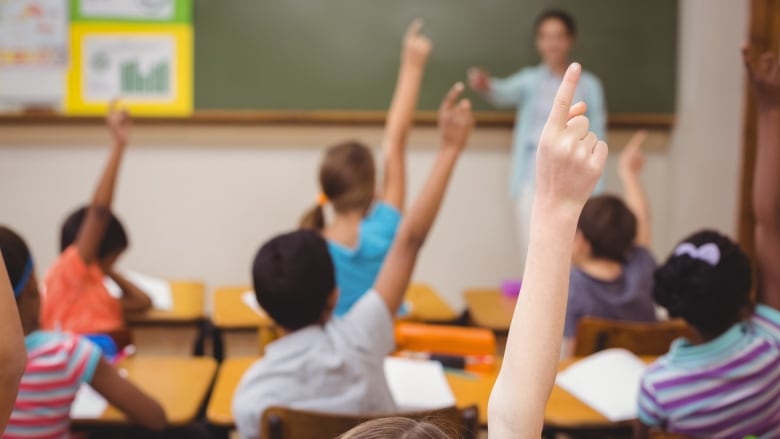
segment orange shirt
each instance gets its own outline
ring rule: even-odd
[[[124,324],[121,302],[110,295],[104,284],[104,274],[98,264],[87,265],[80,255],[76,246],[67,247],[50,269],[45,278],[41,310],[41,330],[57,330],[80,334],[111,332],[123,328]]]

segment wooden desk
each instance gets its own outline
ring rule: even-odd
[[[241,378],[248,368],[259,358],[257,357],[228,358],[221,363],[206,413],[207,419],[210,424],[224,428],[234,428],[234,422],[231,407],[234,392]],[[476,374],[453,372],[447,372],[447,379],[455,396],[458,407],[467,407],[475,404],[479,406],[480,418],[480,423],[486,426],[487,418],[487,402],[498,372],[498,368],[493,374]]]
[[[417,283],[410,285],[405,295],[405,299],[409,304],[411,309],[408,315],[401,319],[403,320],[436,323],[451,322],[455,320],[460,316],[452,308],[433,288],[425,284]]]
[[[545,412],[545,427],[562,430],[595,429],[606,429],[618,427],[630,427],[633,421],[628,421],[616,423],[609,420],[589,406],[562,388],[556,385],[553,389],[547,404]],[[582,358],[573,358],[562,361],[558,367],[559,373]],[[654,361],[658,357],[640,357],[648,364]]]
[[[215,359],[202,357],[198,358],[166,357],[133,357],[121,361],[118,367],[127,371],[129,379],[163,406],[170,425],[176,427],[184,426],[195,421],[199,410],[207,394],[215,374],[217,366]],[[129,422],[123,414],[113,407],[109,407],[100,418],[73,420],[73,424],[79,426],[129,426]]]
[[[213,295],[213,307],[212,322],[218,328],[226,330],[256,330],[262,326],[268,327],[273,326],[273,321],[266,315],[260,315],[242,302],[241,297],[245,292],[253,290],[251,286],[237,286],[233,287],[223,287],[216,289]]]
[[[253,330],[263,326],[269,327],[273,325],[273,321],[266,315],[259,315],[242,302],[241,298],[244,293],[253,289],[249,286],[238,286],[234,287],[224,287],[216,289],[213,296],[214,302],[212,320],[215,326],[224,330]],[[413,284],[406,293],[406,299],[411,305],[411,312],[402,320],[428,322],[448,322],[457,319],[458,315],[433,289],[423,284]]]
[[[507,332],[510,326],[514,310],[516,304],[516,300],[505,296],[499,289],[472,289],[464,292],[464,296],[470,316],[476,325],[499,332]]]
[[[204,296],[205,288],[203,284],[199,282],[181,281],[170,281],[173,303],[173,308],[170,310],[162,310],[152,309],[143,313],[139,313],[127,314],[126,319],[130,326],[179,324],[184,325],[194,324],[203,320],[205,316],[204,307]]]

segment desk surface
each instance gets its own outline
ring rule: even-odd
[[[162,310],[152,309],[143,313],[127,314],[127,321],[129,325],[167,324],[180,324],[195,323],[203,319],[205,315],[204,308],[204,296],[205,288],[203,284],[199,282],[177,281],[170,282],[173,302],[173,308],[170,310]]]
[[[409,304],[411,308],[409,314],[402,320],[436,323],[455,321],[458,317],[457,312],[432,288],[426,284],[418,283],[411,284],[405,295],[405,299]]]
[[[232,330],[255,329],[261,326],[272,326],[273,322],[267,315],[263,316],[259,315],[242,302],[241,297],[245,292],[253,290],[251,286],[237,286],[235,287],[224,287],[216,289],[213,296],[214,302],[212,320],[215,326],[224,329]],[[411,313],[402,320],[408,321],[437,322],[448,322],[457,319],[458,315],[434,290],[423,284],[413,284],[407,292],[406,299],[411,305]]]
[[[473,321],[479,326],[501,332],[505,332],[509,330],[516,302],[516,299],[506,297],[499,289],[473,289],[465,292],[464,297],[468,310]]]
[[[273,326],[273,321],[266,315],[261,315],[242,302],[241,298],[244,293],[252,290],[252,286],[237,286],[233,287],[223,287],[215,290],[213,296],[213,307],[212,322],[217,328],[237,330],[242,329],[256,329],[262,326]]]
[[[553,389],[545,410],[545,426],[562,428],[579,428],[610,427],[623,424],[615,424],[557,385]],[[235,358],[224,361],[220,367],[213,392],[207,408],[207,418],[212,424],[224,427],[233,427],[234,423],[231,408],[233,394],[243,374],[257,358]],[[447,372],[446,376],[457,402],[458,407],[478,405],[480,424],[487,425],[487,404],[500,367],[500,361],[495,371],[488,374],[482,374]],[[558,365],[561,372],[579,359],[569,359]],[[649,363],[655,360],[655,357],[642,357],[643,361]]]
[[[217,369],[217,365],[215,359],[204,357],[191,358],[183,357],[131,357],[120,362],[118,367],[127,371],[129,381],[130,380],[162,405],[171,426],[184,426],[194,421],[207,394]],[[120,426],[129,425],[127,418],[114,407],[109,407],[99,419],[79,419],[72,421],[76,425],[113,425]]]

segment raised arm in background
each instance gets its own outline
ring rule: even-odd
[[[19,385],[25,370],[27,356],[24,340],[24,335],[21,324],[12,286],[10,282],[3,258],[0,252],[0,390],[0,436],[2,436],[15,403]]]
[[[406,145],[417,105],[420,88],[424,73],[427,60],[432,49],[432,42],[420,32],[424,23],[418,18],[408,27],[404,39],[400,67],[396,87],[387,118],[383,141],[383,148],[385,164],[384,180],[382,199],[400,211],[404,210],[406,186]]]
[[[393,316],[401,304],[415,265],[417,257],[438,213],[450,179],[458,159],[466,145],[474,125],[471,104],[468,100],[458,100],[464,88],[461,83],[457,83],[448,92],[439,110],[438,121],[441,140],[440,150],[427,180],[420,193],[400,224],[398,233],[375,283],[375,290],[381,295]]]
[[[755,244],[758,272],[758,301],[780,311],[780,83],[780,67],[777,56],[768,52],[761,55],[758,60],[754,59],[749,49],[744,48],[743,55],[749,79],[753,89],[758,111],[758,135],[756,165],[753,186],[753,205],[755,220]]]
[[[573,242],[580,213],[602,173],[607,155],[607,145],[589,130],[589,120],[584,116],[585,106],[579,104],[572,107],[572,100],[581,72],[581,65],[574,63],[567,69],[540,139],[537,158],[536,189],[531,222],[529,246],[522,293],[519,297],[512,320],[503,364],[491,394],[488,410],[489,433],[491,438],[539,438],[542,431],[545,407],[555,379],[563,331],[567,300]]]
[[[87,264],[98,262],[99,256],[99,249],[111,217],[111,210],[116,183],[123,154],[128,141],[131,121],[129,115],[126,111],[117,109],[113,105],[107,117],[107,123],[113,138],[113,142],[108,161],[104,169],[76,239],[76,244],[80,255]]]
[[[645,164],[645,159],[641,148],[648,135],[646,131],[640,130],[633,135],[620,155],[618,172],[624,189],[624,201],[635,216],[637,221],[637,232],[635,244],[644,247],[650,247],[652,238],[651,215],[648,200],[640,176]]]

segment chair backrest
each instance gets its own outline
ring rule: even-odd
[[[400,351],[404,350],[422,352],[428,352],[449,355],[496,355],[496,338],[492,331],[482,328],[471,328],[455,326],[436,325],[400,322],[396,324],[395,330],[396,348]]]
[[[696,334],[683,320],[672,320],[654,323],[644,323],[615,321],[592,317],[585,317],[579,323],[575,339],[574,356],[586,356],[599,351],[610,348],[624,348],[638,355],[656,356],[665,354],[668,350],[672,341],[677,338],[682,337],[692,338]]]
[[[410,413],[405,413],[382,415],[345,415],[299,410],[281,407],[269,407],[263,414],[260,427],[263,438],[272,439],[286,439],[335,438],[366,421],[386,417],[397,416],[420,420],[429,420],[435,424],[457,425],[461,427],[463,439],[474,439],[478,431],[478,409],[474,406],[461,410],[452,407],[439,410]]]
[[[692,437],[661,431],[651,431],[650,435],[650,439],[693,439]]]

